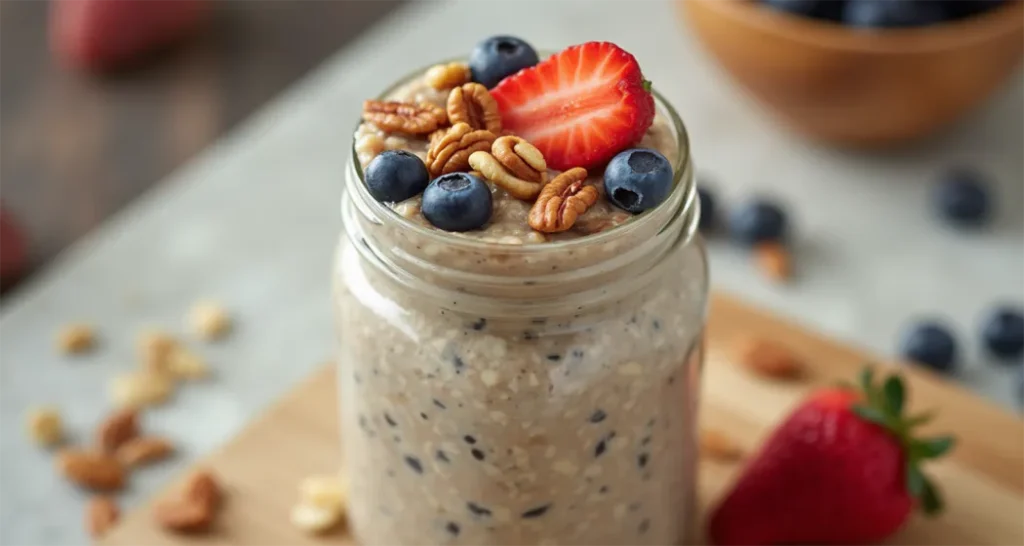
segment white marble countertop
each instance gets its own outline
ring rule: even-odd
[[[494,2],[422,3],[406,9],[339,54],[239,129],[72,249],[5,304],[0,322],[0,544],[85,544],[81,512],[85,496],[55,476],[50,458],[27,442],[22,424],[26,407],[49,402],[61,408],[76,438],[83,439],[107,408],[105,382],[114,372],[133,366],[133,338],[140,328],[154,323],[178,330],[189,303],[206,295],[226,303],[238,317],[238,331],[226,342],[203,350],[218,371],[214,381],[182,390],[172,404],[147,414],[147,428],[176,438],[183,450],[175,462],[137,473],[122,503],[129,509],[195,458],[224,442],[260,409],[329,357],[332,341],[328,296],[329,263],[340,225],[337,207],[343,166],[361,102],[413,67],[466,52],[481,38],[495,33],[515,33],[546,49],[594,39],[616,41],[638,56],[648,77],[680,110],[690,129],[696,163],[726,204],[758,191],[786,202],[795,227],[799,275],[791,286],[779,287],[762,279],[742,252],[721,241],[710,244],[714,284],[834,336],[891,355],[899,327],[915,315],[936,314],[954,323],[967,350],[965,384],[1012,408],[1011,372],[982,362],[975,333],[980,314],[994,300],[1024,301],[1024,93],[1020,78],[957,130],[906,152],[869,156],[828,150],[785,133],[727,80],[693,42],[667,1],[510,3],[498,17]],[[927,198],[929,186],[941,169],[958,161],[980,166],[998,183],[999,220],[986,232],[965,234],[944,227],[932,217]],[[73,320],[90,320],[103,332],[102,348],[81,360],[59,357],[51,347],[57,327]]]

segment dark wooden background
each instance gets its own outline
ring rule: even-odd
[[[47,43],[48,2],[0,0],[0,201],[27,235],[30,253],[30,271],[48,262],[54,255],[151,186],[315,66],[398,6],[396,1],[318,1],[252,0],[216,3],[212,20],[200,35],[130,71],[100,78],[65,71],[52,60]]]

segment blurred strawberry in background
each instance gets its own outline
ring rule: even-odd
[[[93,72],[106,72],[122,68],[172,44],[194,31],[206,18],[210,10],[208,0],[54,0],[50,15],[50,43],[55,55],[66,66]]]
[[[27,264],[27,248],[23,234],[15,224],[10,214],[0,208],[0,289],[8,287],[23,273]]]

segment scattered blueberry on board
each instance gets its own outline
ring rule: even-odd
[[[991,201],[987,182],[983,176],[975,170],[964,168],[954,168],[943,174],[936,187],[933,198],[938,211],[945,219],[959,226],[977,226],[986,223],[991,215]]]
[[[1024,310],[1008,306],[999,306],[991,311],[983,320],[981,334],[983,343],[988,352],[994,356],[1008,363],[1016,362],[1024,352]]]
[[[522,39],[510,36],[495,36],[487,39],[477,45],[469,57],[469,64],[473,81],[480,83],[489,89],[495,86],[504,78],[517,72],[522,69],[536,65],[539,61],[538,55],[532,47]]]
[[[422,160],[410,152],[399,150],[390,150],[382,153],[373,159],[367,167],[364,176],[368,188],[371,194],[377,201],[397,203],[412,197],[424,191],[428,184],[430,179],[427,169]]]
[[[974,16],[991,10],[1004,4],[1006,0],[761,0],[765,6],[778,11],[800,16],[824,21],[839,22],[850,27],[863,28],[887,28],[927,26]]]
[[[699,229],[703,232],[708,232],[714,229],[717,220],[716,213],[716,201],[714,195],[706,187],[698,185],[697,191],[700,201],[700,208]]]
[[[751,246],[761,242],[778,241],[785,239],[788,226],[787,218],[781,206],[770,200],[763,198],[755,198],[732,210],[729,220],[730,235],[739,243]]]
[[[632,213],[640,213],[659,205],[670,193],[673,183],[673,173],[671,164],[663,155],[653,149],[635,148],[621,152],[614,156],[607,166],[604,173],[604,187],[609,200],[618,207]]]
[[[461,172],[457,172],[436,177],[427,187],[423,194],[422,211],[424,216],[432,225],[446,231],[463,232],[480,228],[490,220],[492,213],[492,197],[490,189],[485,182],[473,175]]]
[[[936,321],[924,321],[913,325],[905,331],[901,340],[900,353],[904,359],[920,364],[942,373],[950,373],[956,369],[957,343],[948,328]]]

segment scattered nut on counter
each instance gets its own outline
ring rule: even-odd
[[[64,435],[62,420],[57,410],[52,407],[47,406],[35,408],[29,411],[27,417],[27,425],[29,434],[33,441],[44,447],[52,447],[61,443]]]
[[[164,332],[156,330],[146,330],[139,335],[137,345],[140,361],[146,370],[156,373],[166,373],[168,361],[171,355],[179,346],[178,342],[170,335]]]
[[[61,451],[56,458],[57,468],[62,475],[75,484],[87,489],[97,491],[117,491],[123,488],[126,480],[126,473],[124,468],[117,459],[112,456],[100,452],[69,448]]]
[[[192,381],[204,379],[210,375],[209,367],[204,359],[184,346],[178,346],[171,354],[167,363],[167,372],[175,379]]]
[[[738,343],[734,357],[742,365],[757,375],[768,378],[780,380],[796,380],[803,375],[805,368],[803,361],[789,348],[773,340],[759,337],[750,337]]]
[[[85,511],[85,526],[90,536],[97,539],[103,537],[112,526],[118,522],[120,514],[119,508],[112,498],[105,496],[94,496],[88,501]]]
[[[81,354],[89,351],[95,346],[96,340],[96,334],[94,328],[87,324],[79,323],[77,324],[70,324],[64,327],[58,332],[56,340],[57,346],[60,352],[64,354]]]
[[[789,250],[779,242],[766,242],[757,245],[754,249],[754,257],[757,265],[764,275],[773,280],[779,282],[783,282],[789,280],[792,275],[792,264]]]
[[[155,436],[139,436],[119,446],[116,452],[117,459],[126,467],[133,468],[159,461],[165,459],[174,453],[174,446],[169,440]]]
[[[293,508],[291,514],[291,522],[297,528],[311,534],[319,534],[324,533],[338,526],[345,519],[347,503],[347,489],[340,475],[318,475],[307,477],[299,486],[300,497],[299,501]]]
[[[137,408],[129,407],[115,412],[99,424],[96,433],[96,444],[100,450],[106,453],[113,453],[123,444],[133,439],[139,434],[138,415]]]
[[[219,512],[222,498],[222,489],[213,474],[206,470],[197,470],[188,476],[178,491],[173,492],[169,497],[160,500],[154,505],[153,516],[157,523],[166,530],[181,533],[202,533],[210,528]]]
[[[173,392],[174,387],[173,380],[165,375],[142,370],[126,373],[112,378],[109,383],[109,394],[113,403],[118,407],[138,407],[159,405],[167,401]]]
[[[226,310],[220,304],[210,301],[201,301],[194,304],[189,314],[188,320],[191,327],[200,338],[209,341],[220,339],[228,333],[232,326],[232,321]]]

